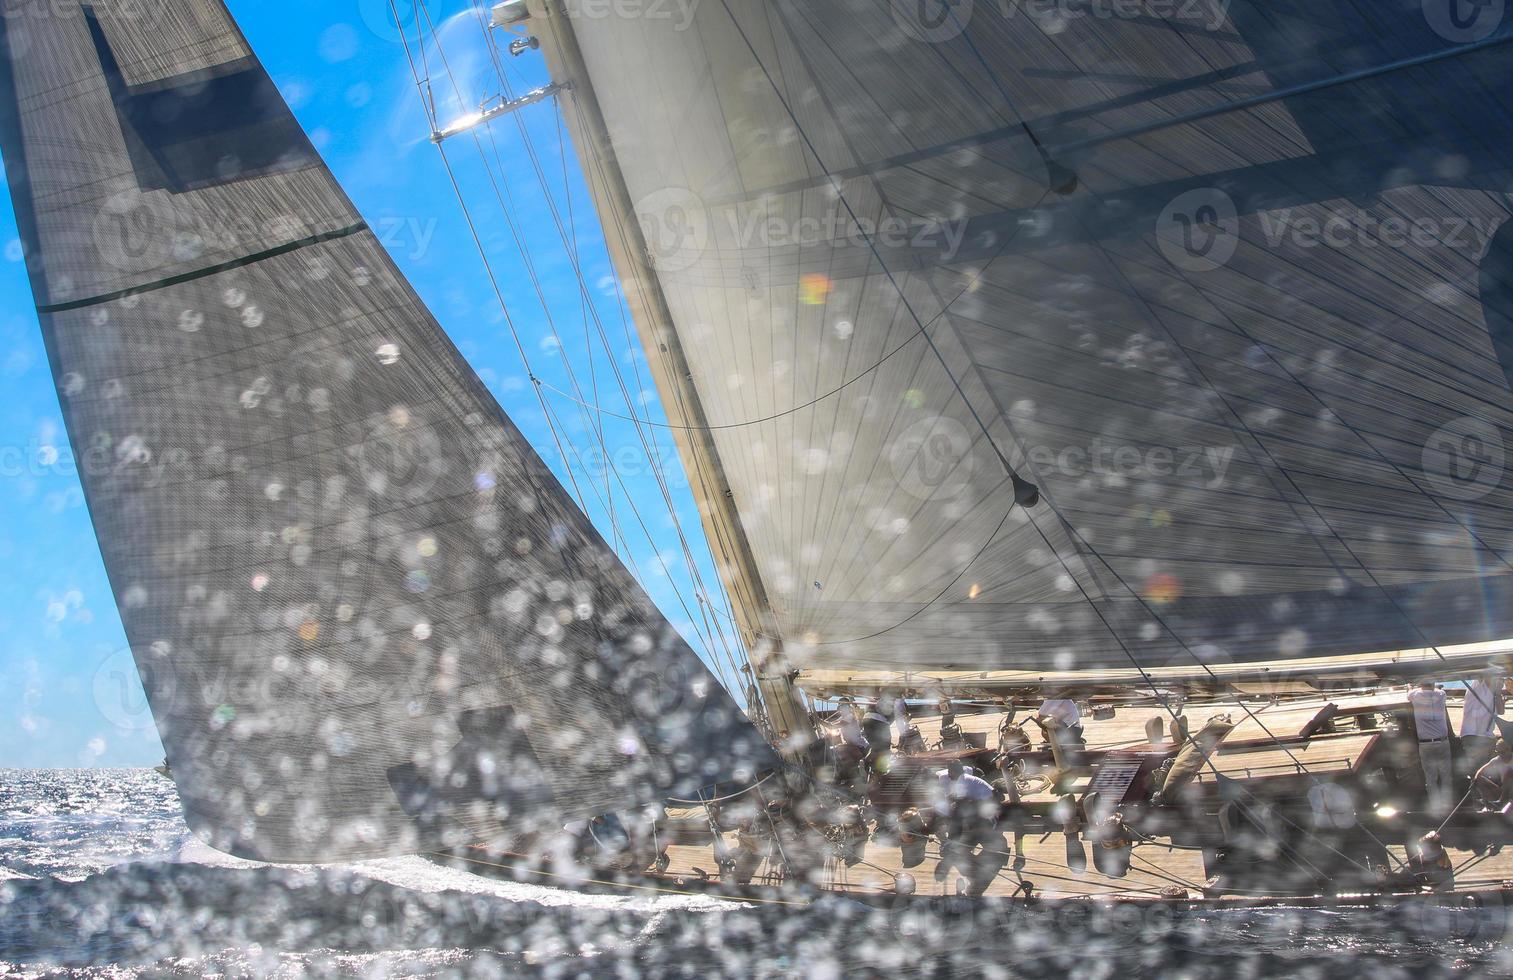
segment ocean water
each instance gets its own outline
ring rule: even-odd
[[[594,895],[478,876],[415,857],[319,867],[276,866],[244,861],[215,852],[188,835],[171,783],[147,770],[0,770],[0,976],[538,976],[704,977],[973,976],[1056,978],[1211,977],[1372,978],[1513,975],[1513,946],[1503,924],[1503,911],[1367,913],[1278,909],[1184,915],[1127,909],[1106,913],[1072,907],[1025,914],[923,905],[879,910],[835,898],[805,906],[752,904],[678,895],[635,897]]]

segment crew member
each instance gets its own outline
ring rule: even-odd
[[[1450,742],[1450,726],[1445,693],[1431,679],[1420,682],[1418,689],[1409,693],[1409,700],[1412,706],[1421,764],[1425,779],[1429,811],[1434,816],[1442,817],[1448,814],[1453,802],[1452,777],[1452,758]]]
[[[1513,800],[1513,746],[1498,738],[1494,757],[1479,768],[1474,777],[1474,784],[1479,792],[1485,809],[1502,810]]]
[[[1467,685],[1461,724],[1461,758],[1460,772],[1464,775],[1475,775],[1493,755],[1496,736],[1494,719],[1501,714],[1504,706],[1503,678],[1501,670],[1490,668],[1471,679]]]
[[[831,722],[825,726],[828,733],[837,740],[834,749],[837,766],[841,778],[848,781],[856,778],[860,773],[861,764],[869,752],[870,744],[863,732],[854,706],[849,698],[843,698]]]
[[[892,746],[893,722],[891,717],[893,706],[891,698],[879,698],[864,716],[861,724],[863,736],[869,744],[868,761],[874,770],[879,769],[879,762],[889,756]]]
[[[970,875],[975,850],[979,844],[987,844],[1000,805],[990,784],[974,774],[967,772],[960,760],[952,760],[946,768],[938,771],[935,805],[937,816],[935,823],[937,835],[944,838],[941,859],[936,871],[936,880],[944,880],[949,868],[959,866]]]
[[[1084,741],[1079,709],[1073,700],[1065,698],[1052,698],[1043,702],[1033,719],[1042,730],[1051,748],[1057,778],[1068,770],[1069,766],[1065,754],[1068,749],[1078,746]]]

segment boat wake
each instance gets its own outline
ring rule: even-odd
[[[1073,907],[1028,914],[945,903],[878,909],[835,897],[804,906],[729,902],[704,896],[600,896],[469,874],[416,857],[328,866],[276,866],[234,859],[197,843],[183,824],[170,784],[149,771],[0,771],[0,974],[183,975],[426,975],[485,972],[512,975],[599,974],[733,976],[837,976],[858,972],[914,977],[1000,970],[1007,975],[1134,975],[1173,971],[1196,977],[1233,975],[1236,956],[1250,960],[1261,975],[1309,968],[1402,971],[1424,976],[1513,971],[1513,956],[1494,940],[1448,929],[1457,939],[1427,935],[1432,925],[1352,913],[1277,909],[1175,916],[1130,908],[1109,912]]]

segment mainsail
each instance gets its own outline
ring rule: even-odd
[[[219,0],[4,1],[0,31],[0,141],[47,346],[103,556],[190,826],[215,846],[244,856],[290,861],[372,857],[547,827],[749,775],[772,757],[761,736],[643,593],[458,354],[334,181]]]
[[[531,1],[525,26],[553,56],[579,146],[623,179],[632,215],[602,195],[607,220],[640,224],[670,323],[688,364],[686,381],[727,481],[768,607],[758,611],[794,663],[812,669],[1102,671],[1276,663],[1293,673],[1324,657],[1466,644],[1513,636],[1513,518],[1501,479],[1510,413],[1510,86],[1509,28],[1448,3],[1083,5],[920,0],[723,0],[607,17],[595,6]],[[519,1],[500,8],[500,24],[524,16]],[[595,141],[587,101],[607,130]]]

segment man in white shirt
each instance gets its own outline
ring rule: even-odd
[[[1471,679],[1467,684],[1461,726],[1461,773],[1474,776],[1493,755],[1496,736],[1494,720],[1503,710],[1503,674],[1496,668],[1490,668]]]
[[[974,811],[980,808],[982,803],[995,800],[995,793],[989,783],[972,773],[967,773],[961,761],[951,761],[946,768],[937,771],[937,791],[935,803],[937,812],[943,816],[949,816],[954,812]]]
[[[976,775],[968,772],[959,760],[952,760],[946,768],[938,771],[934,805],[937,813],[937,833],[944,838],[941,858],[936,871],[937,880],[944,880],[951,867],[958,867],[967,870],[973,862],[973,854],[978,844],[986,844],[997,816],[999,800],[991,785]]]
[[[1432,680],[1424,680],[1408,697],[1412,708],[1419,746],[1420,761],[1425,777],[1429,811],[1432,815],[1442,817],[1448,814],[1453,802],[1450,727],[1445,694]]]
[[[1042,730],[1051,748],[1057,778],[1068,769],[1068,761],[1065,757],[1066,750],[1075,746],[1083,740],[1083,734],[1080,719],[1080,712],[1075,701],[1067,698],[1052,698],[1044,701],[1033,719]]]
[[[1045,700],[1037,712],[1037,717],[1046,720],[1055,720],[1068,729],[1075,728],[1080,725],[1080,712],[1074,700],[1065,698],[1054,698]]]

